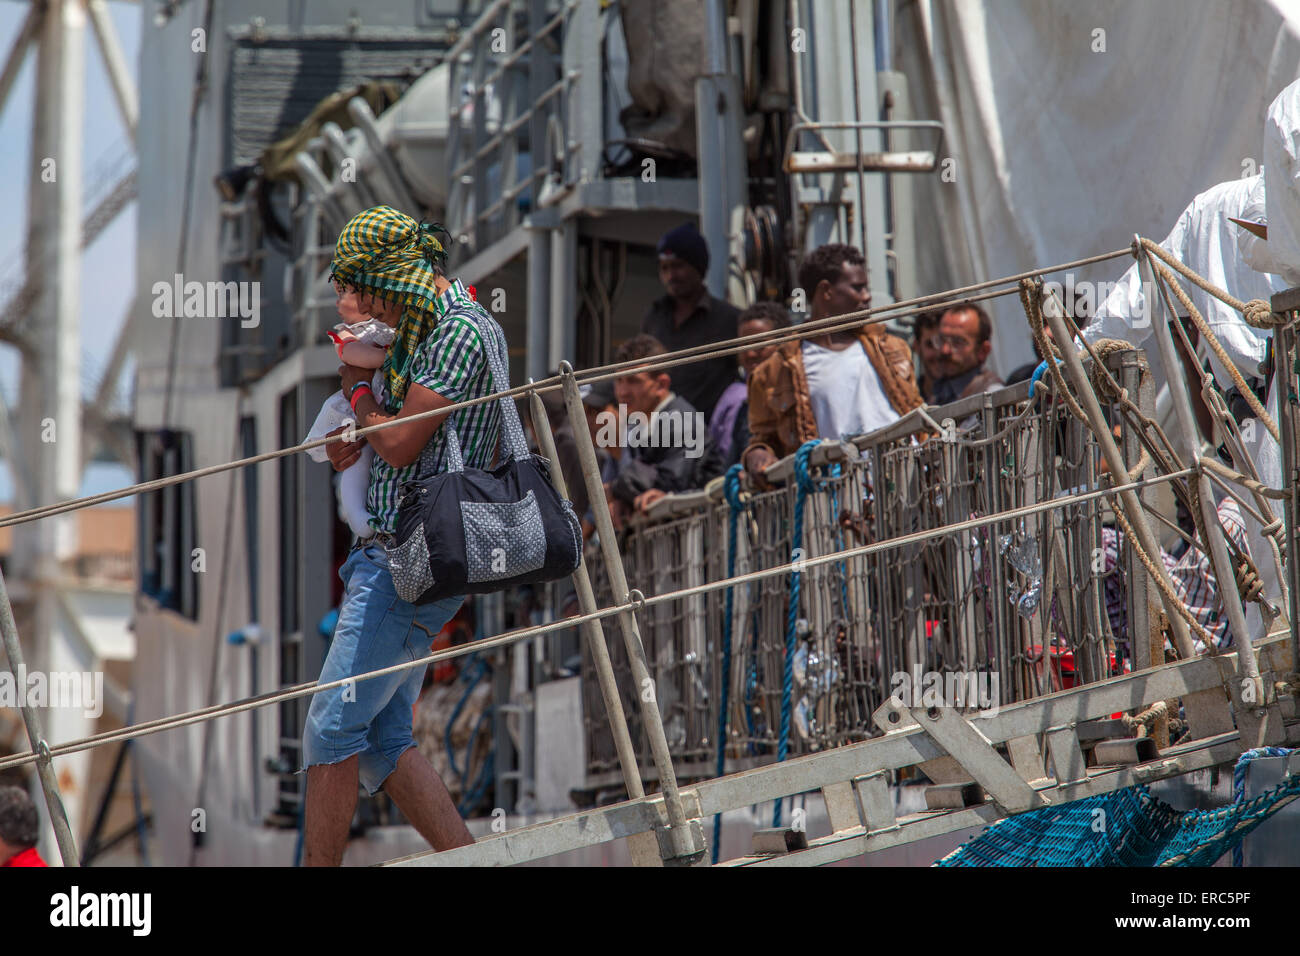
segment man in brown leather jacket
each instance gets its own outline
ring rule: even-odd
[[[752,438],[742,457],[743,466],[761,487],[763,469],[779,458],[791,454],[806,440],[859,434],[882,427],[923,403],[916,386],[911,346],[875,324],[785,343],[755,370],[749,381],[749,422]],[[810,304],[809,322],[864,310],[870,301],[864,256],[856,248],[842,244],[826,244],[807,255],[798,276]]]

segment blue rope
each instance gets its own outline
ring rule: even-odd
[[[1234,805],[1242,804],[1245,800],[1245,786],[1246,770],[1249,763],[1254,760],[1261,757],[1276,757],[1287,756],[1291,751],[1284,748],[1270,746],[1249,750],[1241,754],[1234,768],[1233,783]],[[1242,867],[1244,863],[1244,848],[1240,842],[1233,848],[1232,867]]]
[[[795,652],[796,627],[801,585],[801,572],[796,568],[791,570],[787,619],[785,656],[783,671],[781,710],[777,762],[783,762],[787,757],[790,722],[793,673],[793,660]],[[802,549],[804,505],[807,495],[816,490],[809,468],[809,457],[813,448],[820,444],[820,440],[814,439],[803,443],[795,453],[794,470],[797,481],[797,490],[794,514],[792,541],[792,549]],[[782,801],[779,797],[774,804],[773,827],[781,827]]]
[[[722,777],[725,767],[725,753],[729,716],[729,693],[731,677],[734,586],[726,588],[723,630],[721,689],[717,740],[716,777]],[[725,474],[723,489],[729,507],[727,547],[727,578],[734,578],[737,542],[738,518],[744,506],[740,496],[740,474],[743,469],[739,463],[731,466]],[[717,864],[719,859],[722,817],[721,813],[715,815],[713,832],[712,863]]]
[[[748,739],[747,754],[753,756],[758,752],[754,742],[756,735],[754,719],[754,701],[758,693],[759,621],[760,609],[751,616],[751,646],[745,684],[745,716]]]

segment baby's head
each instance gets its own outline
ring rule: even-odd
[[[344,323],[351,325],[367,321],[370,317],[359,309],[358,295],[355,290],[347,289],[339,282],[335,280],[334,285],[338,299],[337,304],[337,311],[339,316]]]

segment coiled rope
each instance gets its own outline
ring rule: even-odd
[[[789,595],[778,744],[777,763],[786,760],[788,749],[793,683],[793,665],[802,574],[803,517],[807,495],[817,490],[810,473],[809,455],[821,443],[818,438],[803,442],[794,455],[794,469],[797,485],[792,534],[792,567],[790,575]],[[779,797],[774,805],[773,826],[780,828],[783,802]]]
[[[726,588],[722,641],[722,668],[717,740],[716,777],[723,777],[725,768],[725,753],[728,736],[729,712],[729,695],[731,680],[733,619],[734,615],[734,585]],[[740,476],[744,467],[738,463],[730,467],[724,477],[724,496],[729,506],[727,542],[727,578],[733,578],[735,571],[739,517],[747,502],[747,496],[741,493]],[[712,847],[712,863],[718,863],[721,837],[722,814],[715,814]]]

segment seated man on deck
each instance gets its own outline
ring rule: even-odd
[[[1230,648],[1234,641],[1209,556],[1203,549],[1204,543],[1184,539],[1172,553],[1161,547],[1161,560],[1169,574],[1179,599],[1214,640],[1216,649]],[[1131,569],[1122,567],[1121,557],[1126,543],[1125,532],[1114,527],[1102,526],[1102,548],[1106,609],[1113,636],[1132,660],[1131,640],[1127,622],[1127,583],[1129,573],[1146,573],[1141,567]],[[1231,496],[1225,496],[1215,510],[1230,552],[1250,556],[1247,532],[1238,504]],[[1190,538],[1195,528],[1190,515],[1178,502],[1178,524]],[[1196,653],[1206,653],[1204,641],[1193,631]],[[1098,468],[1102,475],[1110,471],[1104,459]],[[1117,440],[1121,438],[1119,425],[1115,425],[1111,432]]]
[[[671,376],[667,370],[647,370],[621,375],[613,381],[619,407],[617,416],[605,415],[597,434],[598,447],[626,442],[618,475],[605,485],[616,528],[634,511],[644,511],[650,504],[669,493],[699,489],[722,472],[723,461],[708,431],[706,417],[684,398],[671,391]],[[641,334],[625,342],[616,352],[615,363],[652,358],[667,351],[653,336]]]
[[[1171,578],[1180,601],[1187,606],[1198,623],[1211,635],[1218,650],[1231,649],[1234,640],[1208,555],[1198,546],[1184,542],[1185,549],[1179,554],[1160,549],[1162,561]],[[1131,640],[1127,624],[1127,577],[1132,572],[1146,573],[1140,569],[1123,569],[1120,554],[1127,541],[1124,531],[1105,525],[1102,529],[1102,547],[1104,567],[1106,610],[1115,639],[1126,647]],[[1236,501],[1228,495],[1217,507],[1218,518],[1229,544],[1247,555],[1246,528]],[[1193,632],[1197,654],[1206,652],[1204,641]]]
[[[1159,244],[1170,256],[1240,300],[1265,299],[1287,286],[1279,276],[1254,271],[1242,260],[1238,247],[1241,230],[1232,220],[1250,216],[1260,201],[1265,176],[1259,175],[1220,183],[1197,195],[1182,212],[1169,234]],[[1214,438],[1208,411],[1200,400],[1199,370],[1176,344],[1182,368],[1167,370],[1152,335],[1161,316],[1160,293],[1148,287],[1146,270],[1134,262],[1096,309],[1094,317],[1081,332],[1085,339],[1119,338],[1145,350],[1157,394],[1171,375],[1185,375],[1203,438]],[[1198,364],[1206,361],[1230,409],[1247,401],[1232,372],[1238,373],[1249,391],[1276,415],[1277,394],[1270,395],[1273,377],[1267,361],[1271,332],[1249,326],[1239,312],[1190,282],[1185,284],[1188,296],[1221,346],[1232,367],[1231,371],[1210,347],[1207,337],[1195,338]],[[1264,484],[1277,488],[1281,483],[1280,448],[1263,423],[1241,433],[1246,452]],[[1264,587],[1263,597],[1271,604],[1280,605],[1281,589],[1276,567],[1259,523],[1250,517],[1247,534]],[[1253,639],[1258,639],[1266,624],[1255,601],[1245,608]],[[1177,449],[1181,455],[1198,453],[1200,449]],[[1246,462],[1234,462],[1240,471],[1246,469]],[[1177,431],[1170,438],[1178,442]]]

